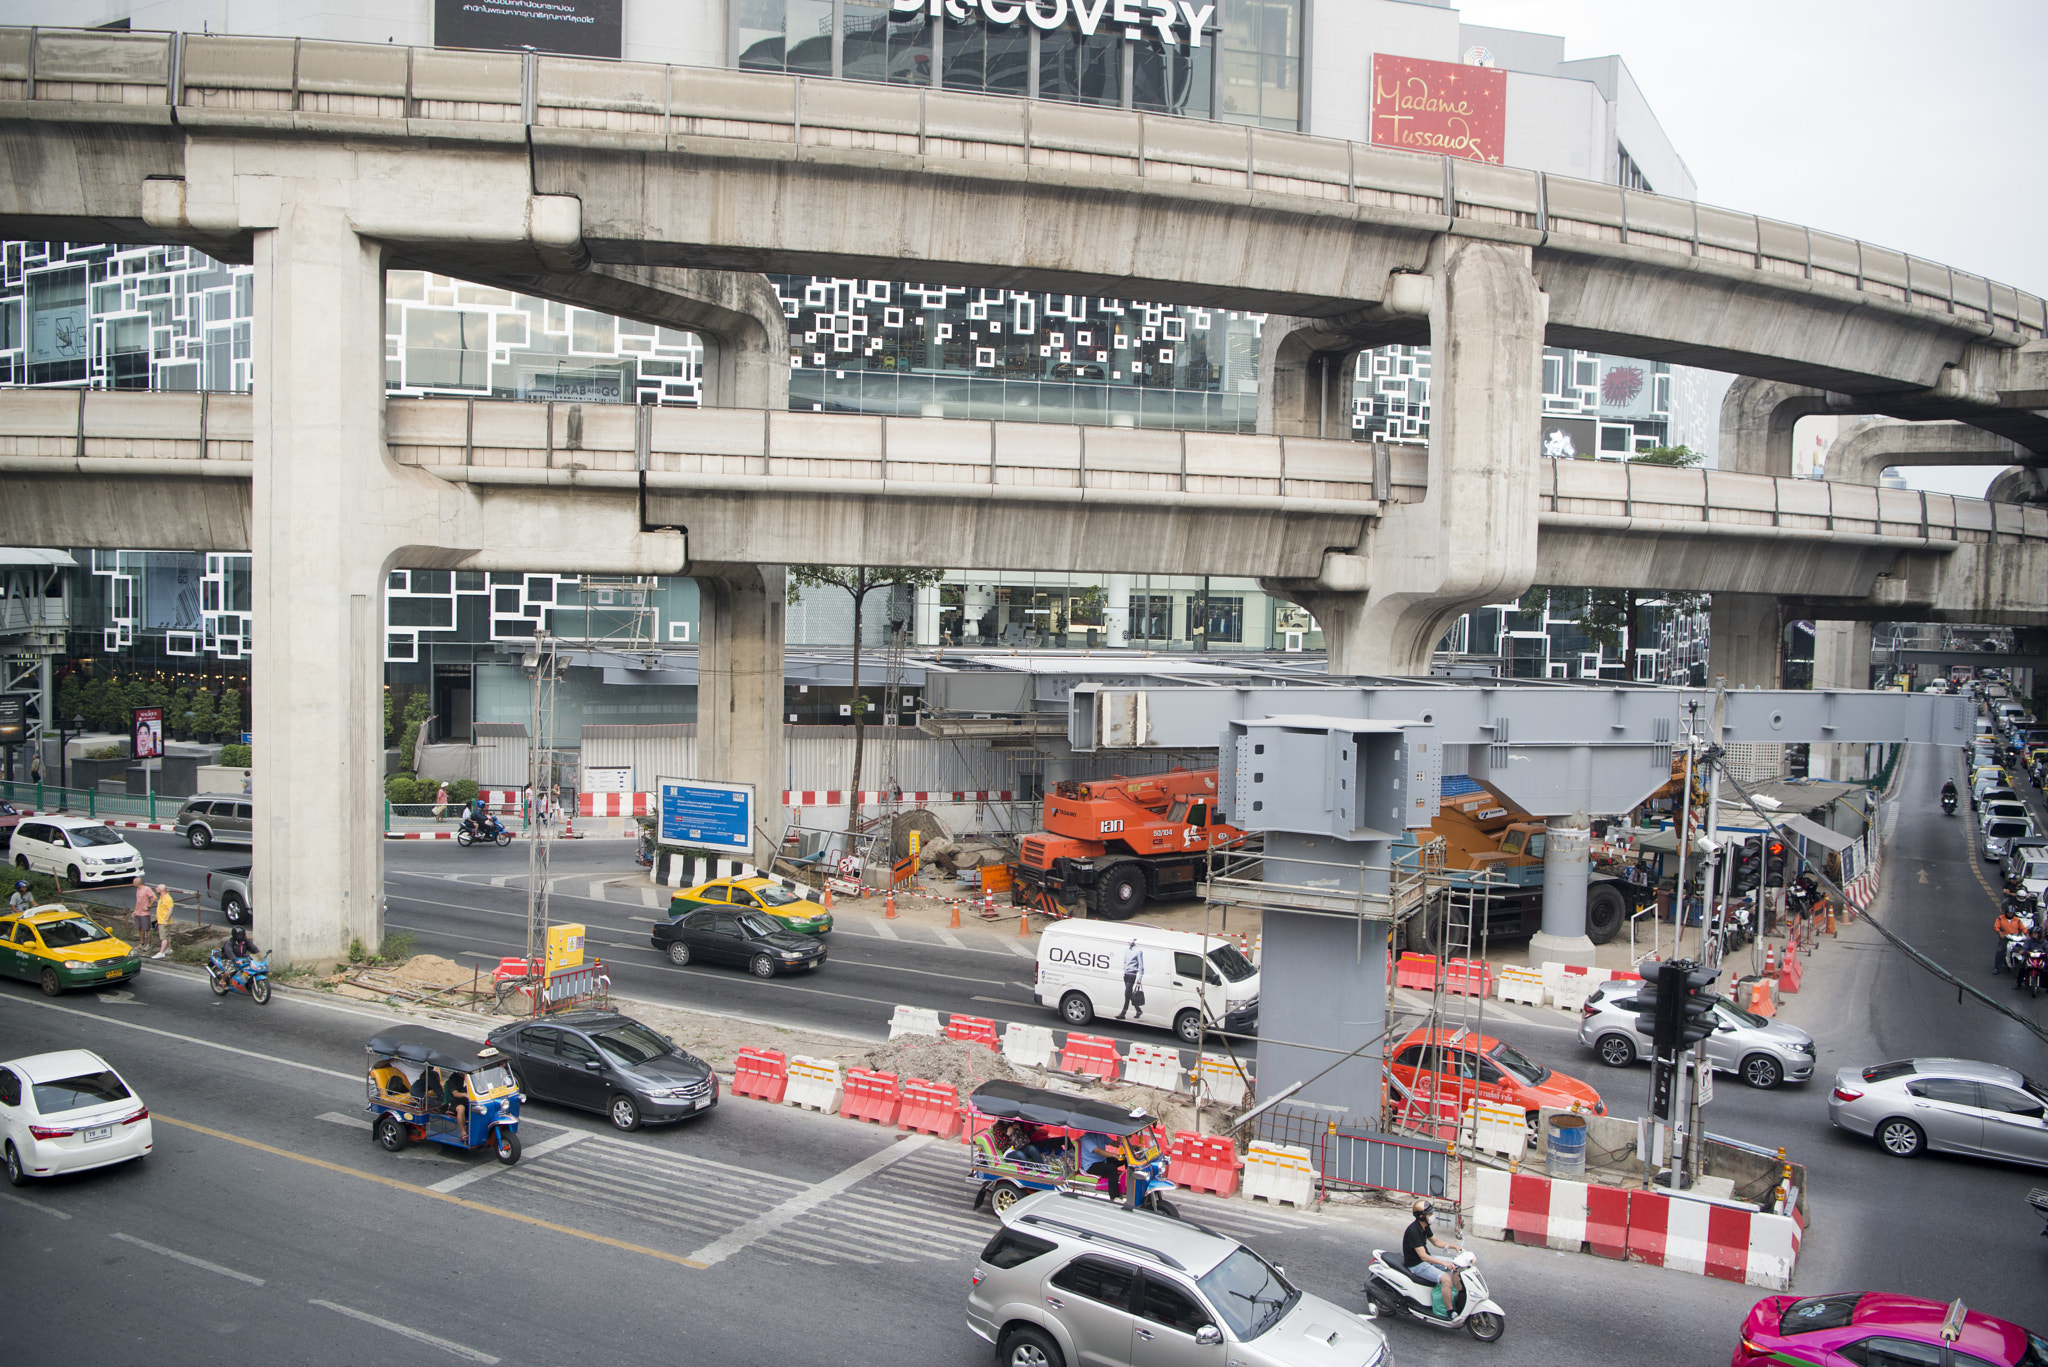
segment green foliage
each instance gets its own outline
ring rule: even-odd
[[[387,684],[383,696],[383,731],[385,748],[389,748],[395,743],[394,730],[395,724],[393,691]]]
[[[465,779],[448,784],[451,802],[458,804],[467,804],[478,796],[479,786],[477,782]]]
[[[379,950],[378,958],[387,963],[397,963],[411,958],[415,951],[417,936],[411,931],[398,931],[387,934],[384,938]]]
[[[224,766],[246,768],[252,764],[252,746],[238,743],[230,743],[222,746],[219,763]]]
[[[173,737],[184,739],[190,738],[189,716],[192,706],[192,690],[188,687],[181,687],[172,694],[166,709],[166,724]]]
[[[1629,459],[1634,463],[1681,467],[1697,466],[1703,458],[1702,453],[1698,453],[1683,445],[1653,448],[1633,455]]]
[[[431,803],[435,801],[438,788],[437,782],[418,778],[412,775],[400,773],[389,776],[385,784],[386,799],[396,804],[412,804]]]
[[[243,731],[241,695],[234,687],[226,687],[221,692],[215,705],[215,724],[217,732],[238,735]]]
[[[408,699],[405,706],[399,746],[401,750],[403,766],[409,770],[417,770],[415,750],[422,724],[431,716],[429,699],[425,691],[416,691]]]
[[[75,715],[83,715],[89,727],[102,730],[109,729],[106,720],[109,707],[109,681],[95,678],[80,687]]]
[[[86,684],[77,674],[66,675],[58,687],[57,706],[59,715],[68,731],[70,720],[80,715],[84,708]]]
[[[210,737],[217,730],[213,695],[203,687],[193,691],[183,720],[188,733],[194,736]]]
[[[127,746],[120,744],[96,747],[85,752],[84,758],[91,760],[109,760],[125,758],[127,754]]]
[[[938,585],[943,579],[945,570],[900,566],[874,566],[840,567],[817,565],[790,566],[787,573],[787,601],[792,604],[800,602],[803,589],[838,588],[854,596],[856,611],[869,593],[886,586],[901,585],[915,590]]]

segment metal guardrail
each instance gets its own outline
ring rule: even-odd
[[[105,793],[96,789],[63,787],[19,781],[0,781],[0,800],[41,812],[80,815],[96,819],[106,817],[137,817],[153,822],[173,820],[185,799],[158,794],[142,795]]]
[[[1834,286],[2036,338],[2048,333],[2048,306],[2037,296],[1903,252],[1759,216],[1597,182],[1319,137],[1167,115],[829,78],[564,57],[273,38],[42,28],[0,28],[0,100],[80,104],[140,122],[170,120],[195,126],[290,129],[301,124],[368,135],[388,124],[403,134],[546,143],[597,134],[622,142],[687,138],[696,146],[767,142],[944,160],[1054,167],[1434,215],[1558,249],[1600,251],[1605,244],[1712,261]]]

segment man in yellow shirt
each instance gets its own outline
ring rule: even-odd
[[[174,903],[168,885],[158,885],[155,912],[158,937],[158,950],[152,957],[160,959],[167,956],[171,941],[171,926]]]

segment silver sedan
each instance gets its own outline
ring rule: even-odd
[[[1715,1031],[1705,1041],[1708,1060],[1717,1071],[1736,1074],[1749,1086],[1768,1089],[1786,1081],[1803,1082],[1811,1077],[1815,1064],[1815,1045],[1810,1035],[1799,1028],[1747,1012],[1721,1000],[1714,1008]],[[1602,984],[1583,1006],[1579,1039],[1610,1067],[1625,1067],[1652,1054],[1652,1040],[1638,1030],[1634,1001],[1637,984],[1624,979]]]
[[[2048,1088],[2015,1070],[1995,1064],[1947,1058],[1923,1058],[1839,1070],[1828,1104],[1831,1123],[1855,1134],[1872,1136],[1889,1154],[1909,1158],[1931,1149],[2048,1166]]]

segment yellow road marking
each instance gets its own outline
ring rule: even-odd
[[[625,1251],[700,1270],[707,1270],[707,1263],[432,1190],[398,1179],[326,1161],[190,1122],[175,1119],[153,1110],[150,1117],[156,1121],[333,1172],[393,1188],[404,1192]]]

